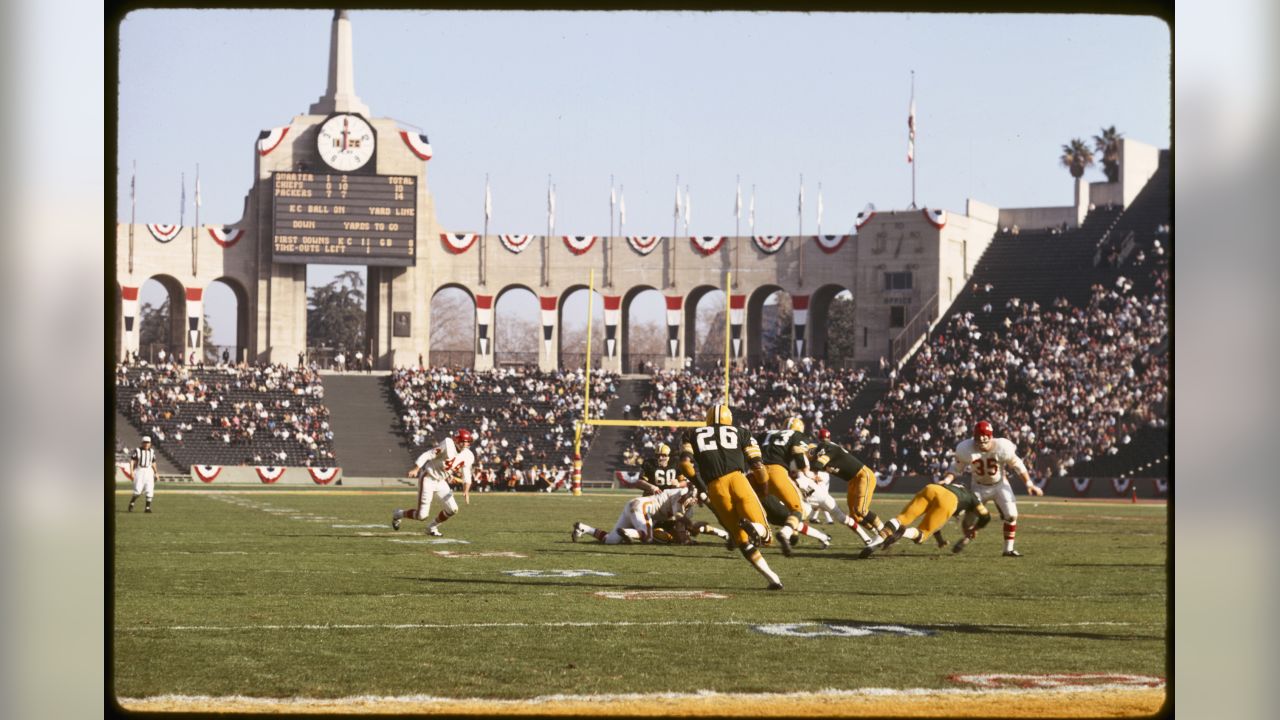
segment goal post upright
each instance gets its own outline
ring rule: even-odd
[[[726,407],[730,406],[730,376],[731,342],[730,336],[731,332],[731,272],[727,271],[725,275],[725,316],[724,339],[724,403]]]
[[[586,326],[586,350],[584,364],[584,400],[582,418],[575,428],[573,467],[571,486],[573,495],[577,496],[581,495],[581,477],[582,459],[580,450],[582,434],[585,426],[591,423],[589,411],[591,371],[592,317],[594,289],[594,268],[589,273],[588,295],[586,306],[587,321]]]

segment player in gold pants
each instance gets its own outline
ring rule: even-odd
[[[960,552],[975,535],[977,531],[990,522],[991,517],[984,504],[967,488],[951,485],[929,484],[915,494],[899,514],[887,522],[881,532],[886,549],[900,538],[910,539],[918,544],[929,538],[943,526],[949,518],[961,512],[965,513],[965,537],[952,552]],[[918,527],[909,527],[922,515],[923,519]]]

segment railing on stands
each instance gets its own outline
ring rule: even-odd
[[[431,350],[429,357],[429,361],[432,366],[462,369],[468,369],[474,367],[475,352],[470,350]]]
[[[898,335],[892,338],[890,345],[890,359],[892,364],[897,365],[912,348],[922,336],[927,337],[933,321],[937,317],[938,305],[938,293],[935,292]]]
[[[628,373],[648,373],[655,369],[660,369],[667,355],[659,353],[649,354],[633,353],[623,354],[623,372]]]
[[[537,367],[539,362],[539,356],[537,352],[495,352],[495,367]]]
[[[1097,242],[1093,261],[1094,267],[1098,267],[1104,259],[1104,253],[1111,233],[1125,213],[1121,213],[1114,218]]]

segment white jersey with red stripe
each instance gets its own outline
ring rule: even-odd
[[[993,438],[990,449],[984,452],[979,449],[974,439],[968,438],[957,445],[953,462],[948,471],[952,474],[958,476],[966,471],[970,471],[975,485],[997,485],[1007,480],[1006,466],[1022,472],[1027,472],[1016,452],[1016,447],[1011,440],[1003,438]]]
[[[630,501],[635,507],[638,514],[658,522],[671,518],[681,511],[681,506],[689,490],[687,486],[664,489],[655,495],[636,498]]]
[[[415,462],[421,479],[448,482],[451,477],[457,477],[466,484],[470,484],[475,458],[470,448],[458,450],[452,438],[446,438],[442,443],[420,455]]]

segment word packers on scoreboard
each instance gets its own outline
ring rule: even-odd
[[[280,172],[273,174],[273,258],[275,262],[413,266],[416,246],[416,178],[412,176],[327,174],[306,172]]]

